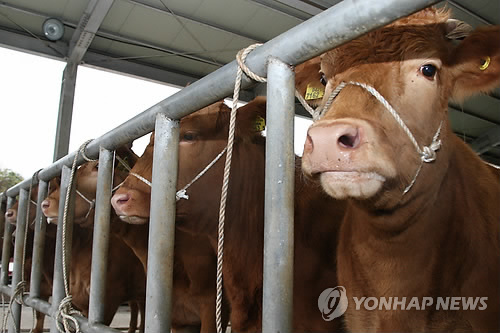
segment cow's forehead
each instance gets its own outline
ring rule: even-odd
[[[446,40],[446,23],[449,17],[449,11],[441,9],[435,9],[431,8],[399,20],[388,26],[378,29],[328,52],[322,56],[322,71],[329,76],[342,72],[351,67],[361,64],[376,64],[396,62],[412,58],[435,57],[445,60],[448,55],[448,49],[452,44]]]

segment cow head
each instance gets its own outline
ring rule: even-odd
[[[177,188],[180,189],[193,180],[197,174],[209,164],[223,151],[227,144],[228,129],[230,109],[222,102],[218,102],[183,118],[180,123],[179,162]],[[117,214],[124,221],[130,223],[146,223],[149,217],[151,188],[136,176],[129,175],[125,181],[112,198],[112,204]],[[224,155],[201,177],[187,191],[188,200],[180,199],[177,205],[177,220],[179,224],[189,216],[195,214],[195,207],[206,205],[218,208],[217,202],[220,198],[220,190],[225,157]],[[238,110],[236,124],[235,145],[250,143],[262,137],[259,130],[255,129],[258,112],[249,112],[249,110],[262,110],[261,114],[264,115],[265,105],[265,98],[258,98]],[[131,172],[151,181],[154,144],[154,135],[152,135],[150,142],[145,151],[134,167]]]
[[[330,195],[339,199],[351,198],[377,209],[391,209],[420,194],[426,193],[431,186],[439,186],[449,165],[449,157],[453,154],[452,133],[448,120],[447,103],[450,98],[461,100],[470,95],[491,90],[498,85],[500,77],[500,27],[489,27],[476,30],[458,44],[447,39],[450,33],[449,14],[445,10],[427,9],[363,36],[326,53],[322,56],[321,69],[326,80],[323,116],[310,127],[304,148],[303,169],[306,174],[319,180],[324,190]],[[425,152],[431,154],[435,152],[435,158],[426,163],[416,147],[435,148]],[[389,111],[391,107],[396,111],[396,117]],[[405,125],[414,140],[404,129]],[[409,187],[411,192],[403,194]],[[342,88],[341,82],[348,83]],[[413,187],[408,186],[415,180]]]
[[[82,164],[77,170],[74,182],[76,191],[74,209],[74,223],[78,224],[84,227],[88,227],[94,224],[94,206],[97,188],[98,168],[98,161],[93,161]],[[59,182],[51,182],[51,185],[54,189],[42,203],[42,210],[49,223],[57,223],[58,217],[60,190]],[[116,149],[116,154],[123,160],[131,166],[138,159],[129,146]],[[116,159],[115,162],[113,183],[118,184],[124,180],[128,172]]]
[[[30,205],[29,208],[29,213],[28,220],[31,226],[31,222],[35,220],[36,214],[36,203],[38,192],[38,186],[34,186],[32,190],[28,205]],[[13,225],[16,225],[17,221],[17,216],[19,201],[17,201],[11,208],[7,209],[7,210],[5,214],[5,220],[9,223]]]

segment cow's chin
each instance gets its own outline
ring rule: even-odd
[[[131,224],[135,224],[137,225],[144,224],[148,223],[149,219],[149,217],[134,216],[120,215],[119,218],[124,222]]]
[[[329,195],[337,199],[344,199],[351,198],[363,200],[373,197],[382,187],[387,178],[375,172],[342,171],[329,171],[320,173],[320,182],[325,192]]]

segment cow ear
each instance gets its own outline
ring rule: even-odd
[[[116,154],[121,160],[121,161],[117,159],[115,167],[116,167],[120,169],[122,168],[126,170],[123,170],[128,173],[128,171],[127,167],[132,168],[138,159],[139,157],[132,151],[131,146],[132,145],[126,145],[120,147],[116,149]],[[126,164],[126,166],[124,165],[122,164]]]
[[[317,106],[321,102],[324,92],[324,86],[321,81],[322,77],[321,70],[321,58],[318,56],[296,66],[295,71],[295,86],[298,93],[304,97],[307,103],[312,106]]]
[[[254,99],[245,105],[239,108],[238,111],[236,121],[237,131],[239,136],[252,136],[256,133],[260,133],[265,128],[266,108],[266,96],[259,96]]]
[[[477,29],[473,32],[460,43],[453,54],[451,63],[453,80],[452,97],[454,100],[461,101],[470,96],[476,94],[489,92],[498,87],[500,80],[500,26],[490,26]]]

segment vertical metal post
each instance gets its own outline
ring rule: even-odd
[[[64,265],[62,256],[63,254],[63,240],[65,243],[65,250],[67,273],[69,276],[71,261],[71,251],[73,224],[74,208],[74,186],[70,194],[70,199],[68,205],[66,233],[65,231],[65,239],[63,239],[63,219],[66,194],[71,175],[71,170],[68,166],[63,166],[61,174],[61,180],[59,204],[58,219],[54,265],[53,289],[52,294],[52,313],[56,312],[61,302],[65,296],[65,292],[63,270]],[[59,333],[58,329],[56,325],[56,320],[53,320],[50,330],[51,333]]]
[[[89,323],[103,323],[105,312],[105,299],[106,281],[108,258],[109,233],[110,229],[111,196],[114,161],[114,153],[100,146],[98,177],[93,238],[91,276],[89,312]]]
[[[45,245],[46,218],[43,213],[40,205],[47,195],[48,189],[48,183],[44,181],[39,181],[38,188],[38,195],[37,200],[36,213],[33,247],[32,264],[30,282],[30,297],[40,297],[40,285]]]
[[[8,279],[9,263],[11,255],[12,233],[12,225],[9,223],[5,223],[4,228],[4,234],[2,248],[2,259],[1,268],[0,285],[5,286],[8,284]],[[10,209],[15,203],[15,198],[11,197],[7,197],[7,209]]]
[[[176,191],[178,159],[179,122],[168,118],[162,114],[158,114],[156,118],[151,198],[150,221],[148,252],[147,286],[146,293],[146,333],[169,332],[171,324],[173,256],[174,247]]]
[[[74,62],[69,61],[64,69],[61,88],[56,134],[53,161],[57,160],[64,156],[68,153],[70,136],[72,118],[73,106],[77,74],[78,64]]]
[[[263,301],[263,314],[262,331],[270,333],[279,332],[292,332],[293,289],[294,201],[294,151],[293,147],[294,133],[294,74],[291,67],[276,58],[270,58],[268,63],[267,106],[266,169],[265,182],[265,203]]]
[[[10,246],[12,243],[12,227],[9,223],[5,223],[5,214],[4,216],[3,240],[2,245],[2,267],[0,273],[0,286],[6,286],[9,281],[9,262],[11,253]],[[11,197],[7,197],[7,204],[6,211],[14,205],[15,199]]]
[[[19,195],[19,202],[17,215],[14,250],[14,260],[12,282],[13,293],[19,282],[21,282],[24,268],[23,265],[25,237],[27,212],[27,208],[30,200],[28,191],[24,189],[21,189]],[[20,327],[21,309],[21,305],[15,302],[12,305],[11,309],[13,321],[9,325],[9,333],[14,333],[19,331]]]

